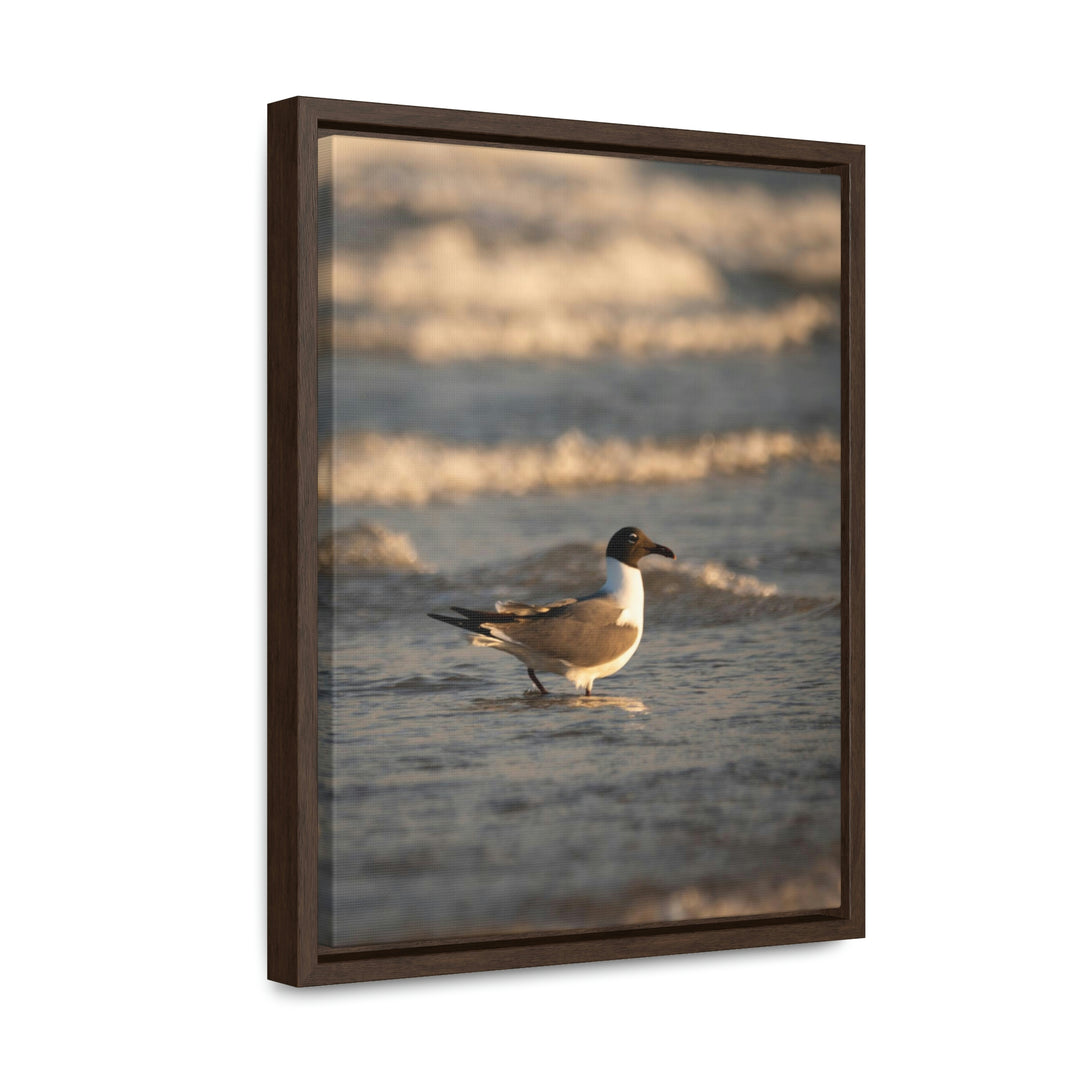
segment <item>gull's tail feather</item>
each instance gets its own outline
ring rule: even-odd
[[[431,618],[442,621],[475,634],[490,637],[495,637],[490,628],[493,625],[506,624],[531,624],[553,618],[563,613],[563,609],[579,602],[573,599],[569,599],[542,606],[537,606],[511,602],[499,602],[497,611],[485,611],[466,608],[452,605],[451,610],[456,611],[461,618],[433,613],[428,613]]]
[[[510,622],[515,621],[515,617],[493,613],[478,611],[456,607],[452,607],[461,617],[450,616],[434,613],[428,613],[429,617],[449,624],[472,633],[489,637],[493,636],[489,628],[480,624],[488,622]]]

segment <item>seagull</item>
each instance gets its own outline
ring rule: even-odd
[[[471,632],[474,645],[493,647],[513,655],[527,667],[529,677],[542,694],[549,693],[537,677],[537,671],[563,675],[586,695],[591,695],[593,682],[616,673],[631,659],[640,644],[643,631],[644,589],[638,562],[647,555],[655,554],[674,559],[672,550],[649,539],[639,527],[624,527],[613,535],[606,548],[607,580],[599,591],[583,597],[539,605],[500,600],[494,612],[451,606],[459,617],[430,613],[430,617]]]

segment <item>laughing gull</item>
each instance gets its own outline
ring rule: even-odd
[[[543,605],[499,601],[494,612],[451,606],[460,618],[430,613],[431,617],[473,633],[473,644],[492,647],[511,654],[527,666],[529,677],[543,695],[548,692],[537,677],[537,671],[561,674],[590,696],[594,680],[615,674],[629,661],[639,646],[643,630],[644,589],[638,563],[646,555],[657,554],[674,560],[675,554],[665,546],[652,542],[640,528],[624,527],[614,534],[606,549],[607,579],[602,589],[587,596]]]

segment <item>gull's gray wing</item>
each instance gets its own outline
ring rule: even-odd
[[[590,668],[609,662],[634,646],[640,629],[632,625],[616,625],[623,608],[603,595],[571,602],[565,602],[531,614],[500,613],[493,619],[483,617],[485,613],[467,613],[480,616],[477,620],[480,630],[494,637],[503,637],[535,653],[565,661],[575,667]]]

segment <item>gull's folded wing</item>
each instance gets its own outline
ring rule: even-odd
[[[618,625],[622,607],[605,597],[596,597],[552,607],[540,613],[515,617],[500,613],[497,620],[486,619],[479,624],[488,635],[522,647],[533,653],[561,660],[575,667],[588,668],[608,663],[632,648],[638,640],[640,629],[630,624]]]

